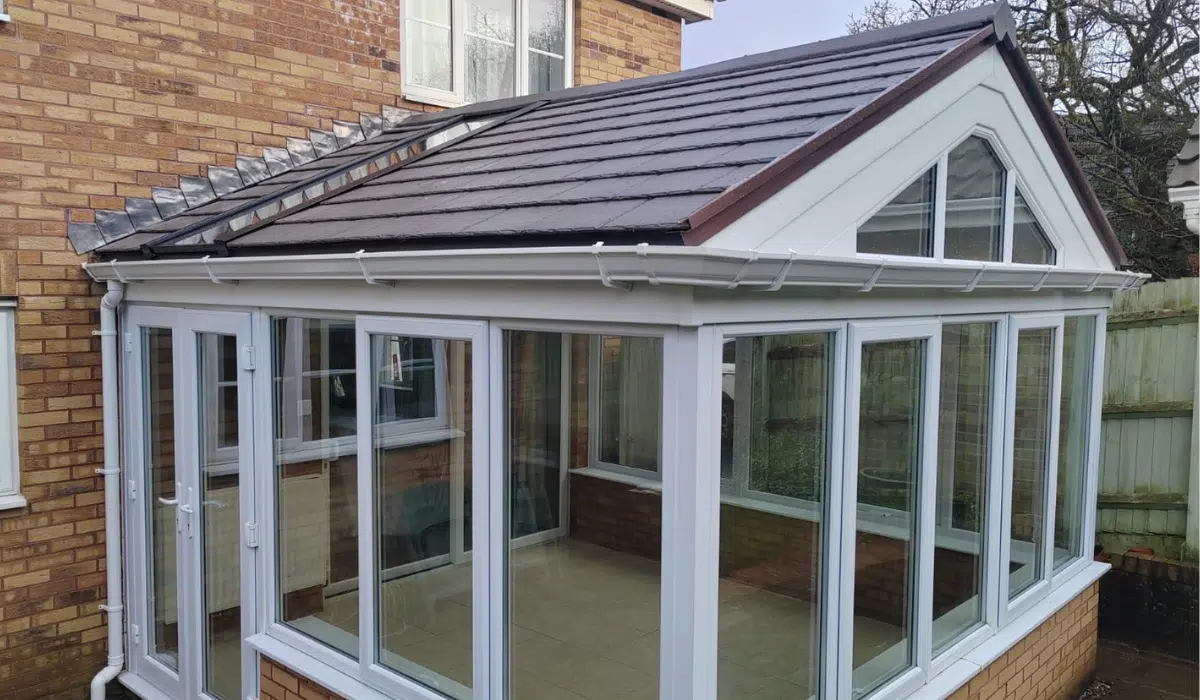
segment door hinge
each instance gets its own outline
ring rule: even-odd
[[[255,356],[255,347],[252,345],[243,346],[244,365],[243,369],[246,371],[253,371],[256,369]]]
[[[125,336],[124,350],[128,353],[133,351],[133,335],[131,332],[127,332],[123,335]]]
[[[245,525],[245,533],[246,547],[254,549],[259,547],[257,531],[257,524],[253,522],[247,522]]]
[[[137,485],[135,480],[131,479],[128,482],[129,499],[134,502],[137,498]]]
[[[140,629],[138,625],[130,625],[130,635],[132,639],[132,644],[136,646],[136,645],[140,644]]]

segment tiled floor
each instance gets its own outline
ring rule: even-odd
[[[568,539],[513,551],[512,672],[515,700],[648,700],[657,698],[659,650],[659,562]],[[719,697],[723,700],[792,700],[809,697],[810,660],[815,632],[812,604],[723,579],[720,586]],[[385,649],[467,687],[470,683],[471,655],[470,566],[447,566],[386,583],[381,602],[381,632]],[[899,638],[896,627],[861,619],[857,625],[856,657],[870,658]],[[319,617],[353,635],[357,629],[356,599],[353,594],[331,599]]]

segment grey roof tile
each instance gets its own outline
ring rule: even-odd
[[[180,176],[180,185],[185,199],[189,207],[195,207],[212,200],[216,197],[211,184],[207,178],[192,176]]]
[[[222,196],[236,191],[240,189],[244,186],[241,175],[236,168],[213,166],[209,166],[207,175],[216,196]]]
[[[163,232],[202,222],[206,231],[249,203],[265,215],[278,209],[283,189],[323,173],[328,180],[284,200],[285,215],[266,225],[253,224],[225,241],[232,250],[279,246],[386,245],[414,241],[460,240],[481,237],[569,234],[575,238],[621,234],[623,240],[634,240],[643,232],[683,231],[689,216],[721,194],[834,125],[967,39],[993,18],[995,12],[976,11],[956,20],[934,19],[920,30],[891,30],[765,54],[675,74],[607,86],[592,86],[423,115],[385,107],[381,117],[334,123],[333,132],[312,130],[309,139],[287,139],[287,149],[265,149],[260,172],[248,175],[239,161],[240,178],[247,185],[233,190],[218,186],[220,197],[105,248],[129,251]],[[387,147],[399,146],[456,118],[504,109],[527,104],[534,108],[381,175],[356,179],[332,171]],[[164,217],[181,213],[155,194]],[[329,193],[333,195],[310,205],[311,198]]]
[[[111,240],[133,233],[135,229],[130,216],[126,211],[97,210],[95,214],[95,223],[100,229],[106,239]]]
[[[68,238],[77,253],[86,253],[105,245],[106,241],[97,225],[93,223],[75,222],[69,222],[67,232]]]
[[[1200,185],[1200,117],[1193,125],[1187,140],[1172,162],[1167,184],[1169,188],[1192,186]]]
[[[187,209],[188,205],[181,190],[175,188],[161,187],[152,187],[151,191],[153,200],[157,206],[161,215],[164,219],[175,215]]]
[[[139,229],[161,220],[161,215],[154,201],[150,199],[138,198],[126,198],[125,203],[125,208],[135,228]]]

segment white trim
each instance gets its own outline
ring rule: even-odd
[[[15,305],[3,304],[0,308],[0,510],[24,507],[27,503],[25,498],[21,495],[20,464],[18,445],[18,408],[17,395]]]
[[[778,287],[811,287],[862,288],[874,277],[873,288],[965,290],[981,269],[985,272],[972,289],[999,289],[1008,291],[1126,289],[1139,286],[1149,275],[1095,268],[1077,269],[998,262],[956,261],[865,255],[846,257],[813,254],[801,255],[699,247],[650,245],[640,246],[529,248],[381,252],[377,253],[231,257],[208,260],[208,264],[222,281],[297,280],[310,284],[317,279],[362,282],[360,260],[371,260],[372,275],[379,280],[546,282],[645,283],[654,285],[725,289],[741,288],[767,290]],[[98,282],[120,277],[128,282],[197,280],[211,282],[210,272],[199,258],[90,263],[83,267]],[[596,262],[603,259],[603,273]]]

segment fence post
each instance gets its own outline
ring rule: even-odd
[[[1187,560],[1197,560],[1200,556],[1200,351],[1197,351],[1197,370],[1192,409],[1193,419],[1188,483],[1187,518],[1185,542],[1183,550],[1183,558]]]

